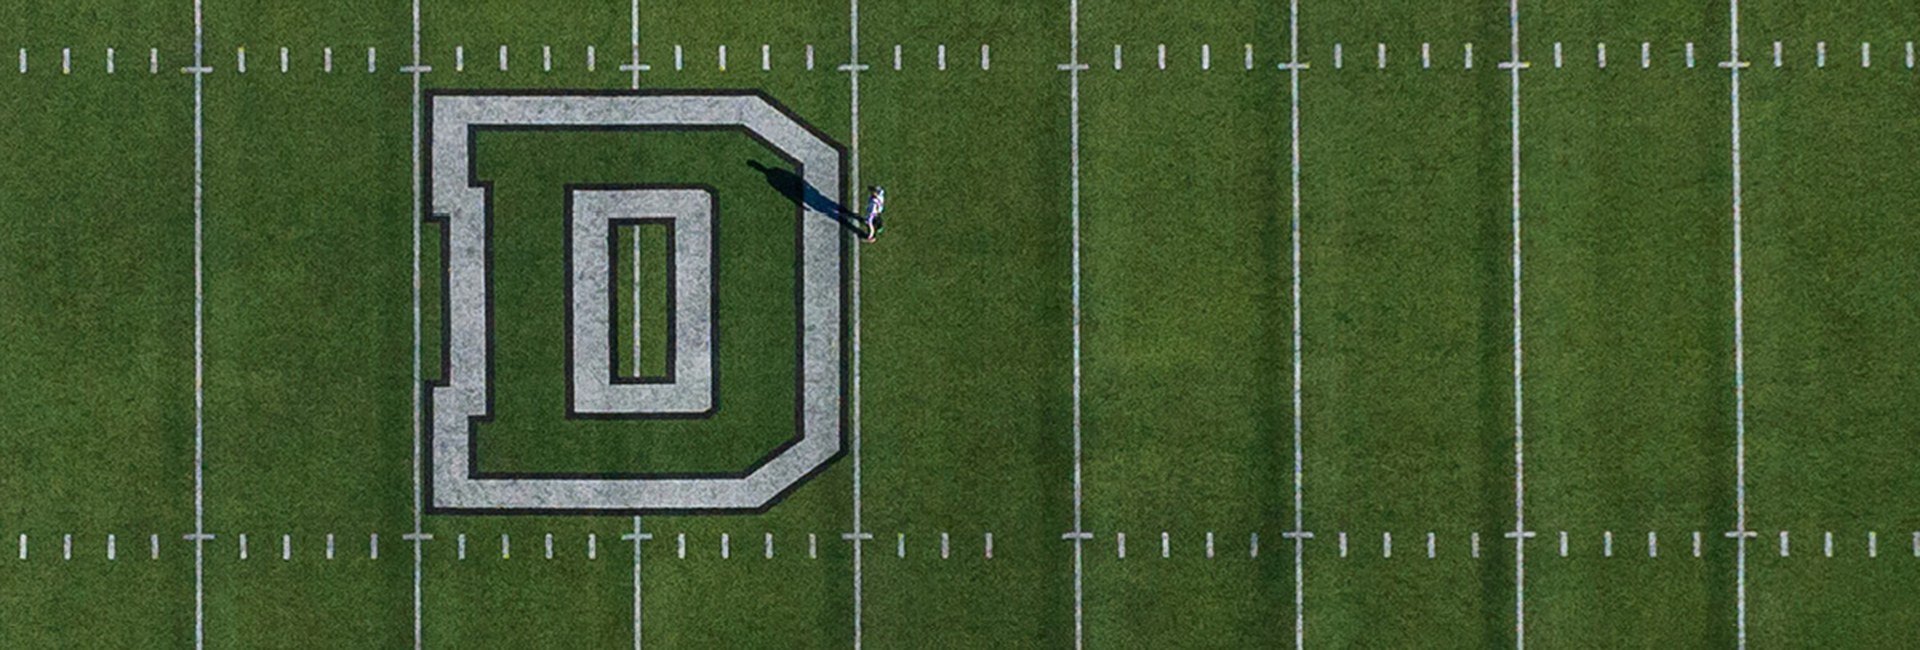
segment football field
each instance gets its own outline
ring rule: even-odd
[[[1890,0],[1624,0],[1603,3],[1236,0],[533,2],[522,0],[25,0],[0,7],[0,648],[1911,648],[1920,627],[1920,167],[1920,4]],[[885,230],[866,242],[869,186],[886,187]]]

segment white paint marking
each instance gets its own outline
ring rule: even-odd
[[[1559,536],[1559,555],[1564,558],[1568,556],[1568,535],[1566,531],[1560,531]]]
[[[291,549],[290,546],[290,535],[283,534],[282,541],[282,557],[283,561],[290,560]]]
[[[547,532],[544,536],[544,559],[551,560],[553,556],[553,535]]]
[[[70,48],[62,48],[62,74],[71,74],[71,55]]]
[[[810,44],[805,47],[806,70],[815,70],[814,51],[814,47]]]
[[[764,554],[766,559],[772,559],[774,556],[774,552],[773,537],[772,533],[765,533],[764,538]]]
[[[1868,554],[1870,558],[1877,558],[1877,532],[1868,532]]]
[[[1826,43],[1827,42],[1821,41],[1817,43],[1817,67],[1822,68],[1826,67],[1827,52]]]
[[[158,65],[157,48],[150,48],[149,56],[150,68],[150,74],[157,74],[158,70]],[[22,72],[24,72],[24,55],[23,58],[23,67]]]
[[[590,560],[597,560],[597,535],[593,533],[589,533],[587,540],[587,558]]]
[[[1166,47],[1164,43],[1158,45],[1158,69],[1164,70],[1166,67]]]
[[[109,534],[107,537],[107,559],[110,561],[116,560],[117,556],[116,539],[115,535]]]
[[[946,59],[946,46],[940,43],[937,47],[937,69],[944,72],[947,68]]]
[[[1246,70],[1251,70],[1253,67],[1253,54],[1252,45],[1249,43],[1244,45],[1244,66]]]
[[[1607,64],[1607,58],[1606,43],[1599,43],[1597,46],[1597,62],[1599,68],[1606,68]]]
[[[238,72],[243,73],[247,72],[246,59],[246,51],[244,47],[241,47],[236,49],[236,63]]]
[[[633,577],[633,641],[635,650],[641,650],[643,637],[643,619],[642,542],[652,539],[652,535],[643,532],[641,516],[634,516],[632,533],[622,536],[622,540],[632,541]],[[637,44],[637,0],[634,3],[636,18],[635,41]],[[637,61],[637,46],[634,53]]]
[[[1427,535],[1427,555],[1428,559],[1435,559],[1437,552],[1437,545],[1435,533],[1430,531]]]
[[[986,559],[993,559],[993,534],[990,532],[986,532],[984,536],[984,555]]]
[[[1390,532],[1383,532],[1383,558],[1390,558],[1392,551],[1392,538]]]
[[[586,47],[586,66],[588,71],[592,72],[596,71],[597,65],[597,60],[595,48],[592,44]]]
[[[1736,562],[1737,602],[1736,627],[1738,650],[1745,650],[1747,635],[1747,587],[1746,574],[1747,540],[1756,534],[1749,530],[1747,518],[1745,456],[1744,325],[1744,286],[1742,260],[1742,193],[1740,87],[1740,70],[1748,64],[1740,57],[1739,20],[1739,0],[1729,0],[1729,60],[1724,64],[1730,71],[1731,176],[1734,295],[1733,296],[1736,423],[1736,528],[1731,534],[1737,541]],[[1782,554],[1786,551],[1786,535],[1782,532]],[[1776,66],[1780,50],[1776,45]]]
[[[1124,532],[1116,532],[1117,557],[1120,559],[1125,559],[1126,553],[1126,538]]]
[[[1780,557],[1789,557],[1789,535],[1788,531],[1781,531],[1779,534],[1779,539]]]
[[[1473,48],[1472,43],[1464,43],[1464,69],[1473,69]]]
[[[248,559],[248,538],[246,534],[239,534],[239,558],[243,560]]]
[[[684,532],[677,534],[677,557],[683,560],[686,556],[686,540]]]
[[[1833,554],[1832,531],[1825,531],[1823,538],[1823,555],[1826,557],[1831,558]]]
[[[808,555],[810,559],[817,559],[817,539],[816,535],[810,533],[808,536]]]
[[[903,559],[906,555],[905,537],[903,533],[897,536],[897,556]]]
[[[902,47],[900,44],[896,44],[893,48],[893,70],[901,70],[902,66]]]
[[[1554,68],[1563,68],[1563,52],[1562,43],[1558,42],[1555,42],[1553,47],[1554,57]]]
[[[510,539],[508,534],[503,533],[501,536],[501,555],[502,559],[510,559]]]
[[[377,71],[376,61],[377,61],[376,49],[370,46],[367,50],[367,73],[373,73]]]
[[[1113,62],[1114,70],[1122,70],[1122,46],[1118,44],[1115,44],[1113,50]]]
[[[464,46],[456,46],[456,72],[464,72]]]
[[[1657,557],[1658,555],[1657,533],[1653,531],[1649,531],[1647,539],[1648,557]]]
[[[1906,44],[1906,67],[1910,69],[1915,67],[1916,60],[1914,42],[1908,41]]]
[[[1161,546],[1160,544],[1162,558],[1170,558],[1170,536],[1168,532],[1164,531],[1160,535]]]
[[[334,534],[330,533],[325,536],[325,559],[330,560],[334,560],[336,546]]]
[[[22,47],[19,51],[19,73],[24,74],[28,71],[27,56],[27,49]]]
[[[1213,531],[1208,531],[1205,536],[1205,554],[1206,558],[1211,559],[1215,557],[1214,539],[1214,535]]]
[[[1470,535],[1470,557],[1477,559],[1480,557],[1480,534],[1475,532]]]
[[[1387,49],[1386,43],[1377,43],[1377,62],[1378,68],[1383,69],[1386,67],[1387,57],[1386,59]]]
[[[1249,543],[1249,558],[1258,558],[1259,552],[1259,540],[1258,533],[1251,533]]]
[[[285,73],[289,71],[288,48],[282,46],[279,50],[279,68],[281,73]]]
[[[71,553],[72,547],[71,538],[71,534],[63,534],[63,561],[67,560],[71,560]]]
[[[720,554],[723,559],[730,559],[730,534],[726,533],[722,533],[720,541]]]
[[[683,53],[682,46],[677,43],[674,47],[674,60],[675,70],[683,70]]]
[[[150,559],[157,560],[159,553],[159,534],[150,534]]]
[[[1421,64],[1423,69],[1430,69],[1431,65],[1430,48],[1430,43],[1423,42],[1421,45]]]
[[[504,72],[509,70],[509,49],[507,45],[500,45],[498,52],[498,66],[500,71]]]
[[[1335,43],[1334,48],[1335,69],[1339,69],[1343,68],[1343,54],[1342,45],[1339,43]]]
[[[1343,531],[1338,534],[1340,557],[1344,558],[1348,557],[1348,540],[1346,532]]]
[[[770,44],[762,44],[761,51],[761,71],[770,71],[771,67],[770,52]]]
[[[1695,45],[1692,41],[1685,44],[1685,53],[1686,67],[1691,69],[1695,67]]]
[[[457,539],[458,557],[459,560],[463,560],[467,559],[467,537],[464,533],[458,535]]]
[[[552,67],[551,46],[549,45],[542,45],[542,72],[551,72]]]
[[[725,71],[727,67],[727,45],[719,45],[717,57],[718,67],[719,71]]]
[[[1697,558],[1702,556],[1702,536],[1700,531],[1693,531],[1692,542],[1693,556]]]
[[[1775,41],[1773,44],[1773,61],[1774,67],[1779,68],[1783,66],[1783,44],[1779,41]]]
[[[1082,435],[1082,409],[1081,396],[1082,370],[1080,210],[1080,119],[1079,78],[1081,63],[1079,58],[1078,17],[1079,0],[1070,0],[1070,157],[1071,309],[1072,371],[1070,424],[1071,428],[1073,465],[1072,482],[1074,557],[1073,561],[1074,623],[1074,650],[1082,650],[1084,646],[1084,578],[1083,548],[1085,539],[1092,537],[1083,530]],[[986,50],[984,44],[982,54],[984,68]]]
[[[1525,579],[1525,540],[1535,535],[1525,527],[1525,508],[1523,398],[1522,252],[1520,93],[1520,71],[1525,65],[1520,56],[1520,25],[1519,0],[1509,0],[1510,47],[1507,67],[1510,74],[1511,99],[1510,110],[1511,192],[1512,341],[1514,455],[1514,530],[1510,533],[1515,545],[1515,650],[1524,650],[1526,638]]]
[[[333,69],[333,59],[331,46],[323,49],[323,72],[331,73]]]
[[[1920,532],[1913,532],[1913,553],[1914,557],[1920,557]],[[22,539],[22,554],[24,559],[25,536],[23,534]]]
[[[941,544],[940,559],[949,559],[950,555],[950,540],[948,532],[942,532],[940,535]]]
[[[1603,533],[1603,557],[1613,557],[1613,535],[1610,530]]]
[[[1861,57],[1861,68],[1871,68],[1870,43],[1862,42],[1860,47]]]
[[[1641,68],[1646,69],[1650,67],[1650,42],[1643,42],[1641,45],[1640,58]]]
[[[1210,70],[1211,56],[1210,45],[1206,44],[1203,44],[1201,50],[1201,70]]]
[[[204,103],[203,84],[205,71],[203,6],[200,0],[194,0],[194,170],[193,206],[194,210],[194,284],[195,288],[194,383],[194,532],[191,537],[195,543],[195,650],[202,650],[205,644],[204,589],[204,543],[213,537],[205,532],[204,525],[204,271]]]
[[[28,536],[25,534],[19,534],[19,560],[26,560],[28,555]],[[1920,534],[1916,534],[1916,540],[1920,540]],[[1920,544],[1915,547],[1920,549]],[[1920,556],[1920,551],[1915,554]]]

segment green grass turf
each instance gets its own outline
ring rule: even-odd
[[[1088,643],[1096,647],[1274,647],[1292,643],[1292,549],[1278,534],[1292,527],[1292,464],[1289,149],[1286,77],[1271,70],[1284,56],[1284,18],[1238,3],[1218,2],[1195,8],[1126,3],[1087,8],[1082,56],[1095,67],[1083,76],[1083,143],[1087,482],[1088,527],[1098,536],[1088,547]],[[1249,559],[1250,534],[1263,533],[1264,555]],[[1172,560],[1159,560],[1159,533],[1169,531]],[[1243,45],[1253,43],[1259,70],[1245,70]],[[1157,70],[1158,42],[1167,41],[1169,71]],[[1111,70],[1112,43],[1124,46],[1122,71]],[[1117,558],[1117,532],[1129,533],[1128,559]],[[1211,45],[1210,71],[1199,71],[1202,43]],[[1206,559],[1205,534],[1214,531],[1216,559]]]
[[[1070,251],[1066,79],[1050,67],[1063,35],[1059,7],[1011,3],[940,2],[862,6],[863,57],[888,69],[861,76],[862,182],[889,188],[888,231],[862,250],[864,524],[882,535],[865,564],[865,642],[872,648],[1067,647],[1072,643],[1071,546],[1059,536],[1071,528]],[[935,35],[948,46],[947,72],[935,69]],[[992,70],[979,70],[979,43],[994,43]],[[890,43],[904,42],[902,72],[892,72]],[[952,559],[938,560],[938,534],[950,533]],[[907,559],[894,557],[899,532],[909,533]],[[994,532],[994,558],[984,559],[985,532]]]

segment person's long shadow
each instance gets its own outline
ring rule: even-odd
[[[784,168],[766,166],[754,160],[747,160],[747,165],[764,175],[768,184],[798,206],[806,207],[827,215],[839,222],[843,227],[863,237],[865,233],[864,223],[858,216],[808,184],[798,175]]]

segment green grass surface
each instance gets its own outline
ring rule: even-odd
[[[1291,213],[1285,4],[1222,0],[1199,3],[1087,2],[1080,9],[1080,264],[1083,575],[1073,574],[1074,282],[1066,3],[862,3],[859,184],[885,184],[893,200],[882,241],[861,247],[861,395],[862,643],[869,648],[1058,648],[1074,644],[1075,583],[1082,585],[1087,648],[1291,647],[1293,607]],[[1370,0],[1356,4],[1301,3],[1301,329],[1303,348],[1304,621],[1307,647],[1507,647],[1514,633],[1512,291],[1506,3],[1437,6]],[[1733,278],[1726,6],[1640,0],[1589,6],[1523,4],[1522,122],[1528,522],[1526,642],[1538,648],[1729,647],[1735,636]],[[413,257],[409,8],[361,1],[297,8],[225,0],[206,5],[204,280],[206,491],[205,629],[208,648],[406,647],[412,643]],[[0,647],[189,647],[194,637],[193,495],[194,261],[190,3],[40,1],[0,9],[0,325]],[[1920,8],[1889,0],[1845,4],[1743,2],[1744,252],[1750,639],[1756,647],[1902,647],[1916,620],[1916,446],[1903,410],[1915,400],[1913,225],[1916,78],[1903,59]],[[791,237],[789,204],[743,161],[772,157],[743,136],[548,134],[483,135],[481,173],[496,182],[497,406],[481,458],[488,469],[598,471],[714,469],[744,465],[791,431]],[[561,421],[560,186],[585,182],[705,182],[721,190],[723,416],[707,423]],[[647,647],[848,648],[855,629],[851,455],[760,516],[645,516],[644,634]],[[421,566],[427,648],[624,647],[633,642],[632,518],[431,515]],[[787,0],[642,7],[643,88],[760,89],[842,143],[852,144],[847,7]],[[626,89],[628,6],[428,2],[422,8],[427,88]],[[440,368],[440,226],[422,226],[422,373]],[[647,350],[668,345],[658,311],[640,325]],[[663,278],[642,273],[642,295],[664,295]],[[12,48],[29,48],[30,73],[17,74]],[[1873,68],[1860,68],[1859,41],[1873,41]]]

